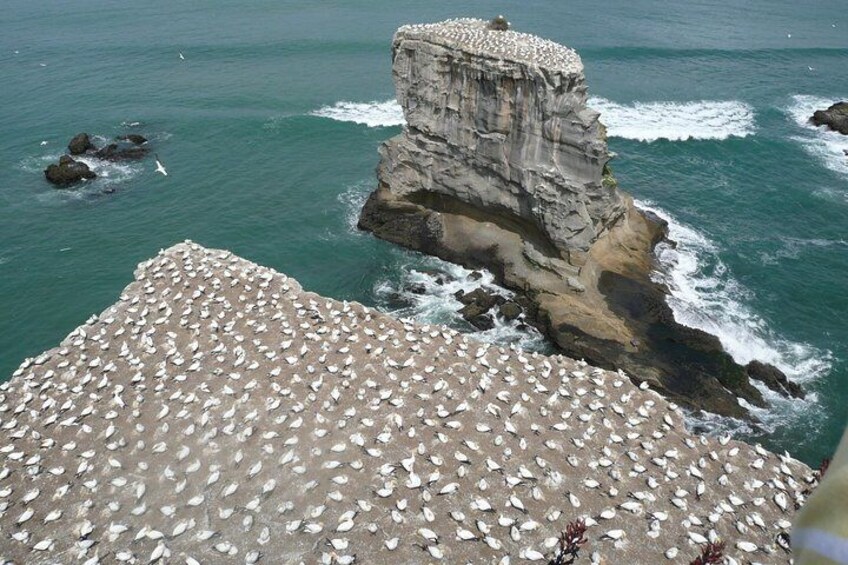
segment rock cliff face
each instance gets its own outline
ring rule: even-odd
[[[598,113],[587,107],[582,63],[575,51],[530,35],[486,30],[484,23],[472,20],[400,28],[394,39],[394,76],[399,101],[405,111],[407,131],[384,146],[379,175],[396,196],[407,197],[422,193],[468,204],[485,213],[522,222],[541,237],[547,250],[567,256],[588,250],[592,242],[625,212],[625,203],[620,193],[602,184],[602,170],[609,157]]]
[[[401,27],[393,39],[393,75],[407,124],[402,133],[382,144],[377,188],[365,204],[358,225],[384,239],[469,266],[489,268],[504,285],[523,293],[533,306],[532,319],[566,353],[606,368],[624,369],[687,406],[745,418],[737,396],[759,406],[765,405],[761,391],[750,384],[750,377],[779,384],[782,373],[771,367],[744,368],[734,362],[714,336],[678,325],[665,301],[665,290],[651,281],[654,245],[664,237],[665,226],[635,209],[631,198],[619,190],[606,165],[610,157],[598,113],[588,108],[582,63],[575,51],[532,35],[488,29],[483,21],[468,19]],[[790,388],[774,385],[785,394]]]

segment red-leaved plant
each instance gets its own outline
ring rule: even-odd
[[[723,558],[723,554],[725,547],[725,543],[720,541],[718,542],[709,542],[703,546],[701,554],[692,561],[689,565],[719,565]]]
[[[583,519],[579,519],[569,523],[561,534],[559,540],[559,545],[556,555],[549,561],[549,565],[571,565],[577,559],[579,550],[588,541],[584,536],[587,528]]]
[[[824,458],[821,462],[818,471],[818,480],[821,481],[824,477],[828,469],[831,462],[831,458]]]

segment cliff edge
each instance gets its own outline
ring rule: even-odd
[[[605,368],[620,368],[651,384],[685,406],[737,417],[749,416],[736,397],[764,407],[763,395],[749,380],[754,377],[782,394],[803,394],[776,369],[759,363],[743,367],[734,362],[714,336],[677,324],[665,300],[665,289],[651,281],[654,245],[666,236],[663,222],[636,209],[631,198],[619,189],[609,169],[605,130],[597,112],[588,107],[582,60],[574,50],[529,34],[490,29],[482,20],[465,19],[400,27],[393,39],[393,78],[406,121],[405,131],[381,145],[377,187],[362,209],[359,226],[384,239],[467,266],[489,268],[505,286],[523,293],[532,307],[531,318],[565,353]]]
[[[345,564],[549,562],[557,553],[558,537],[570,522],[582,519],[586,529],[579,563],[689,563],[709,540],[725,540],[728,563],[790,564],[791,556],[776,543],[817,481],[810,468],[794,459],[730,439],[707,438],[687,433],[680,408],[620,376],[561,356],[549,357],[480,343],[447,328],[400,321],[356,303],[336,301],[305,291],[294,279],[226,252],[186,241],[142,263],[116,303],[69,334],[58,346],[22,363],[9,380],[0,384],[0,532],[0,562],[36,564],[75,563],[313,563]]]

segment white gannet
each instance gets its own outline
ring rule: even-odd
[[[179,52],[179,57],[181,60],[185,60],[185,58],[183,54],[181,53],[183,52]]]
[[[168,174],[165,168],[160,161],[157,154],[155,157],[157,167],[156,168],[156,172],[158,172],[164,175],[165,176],[169,175]]]

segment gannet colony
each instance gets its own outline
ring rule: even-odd
[[[117,303],[72,332],[58,347],[25,362],[0,389],[0,532],[3,563],[501,563],[546,562],[555,556],[558,537],[569,523],[582,518],[588,527],[578,563],[690,563],[708,541],[724,540],[729,563],[788,563],[791,556],[777,543],[813,480],[810,469],[792,458],[726,438],[698,437],[685,431],[681,410],[644,385],[637,388],[626,376],[558,356],[550,357],[479,343],[455,331],[392,318],[359,304],[332,300],[305,291],[292,279],[229,253],[184,242],[141,264]]]
[[[583,74],[582,60],[574,50],[560,44],[531,34],[513,31],[507,32],[494,32],[488,28],[487,22],[473,18],[459,18],[436,23],[405,25],[398,29],[396,40],[401,37],[410,40],[425,40],[451,48],[461,47],[463,51],[473,55],[501,61],[505,60],[547,69],[566,74]]]

